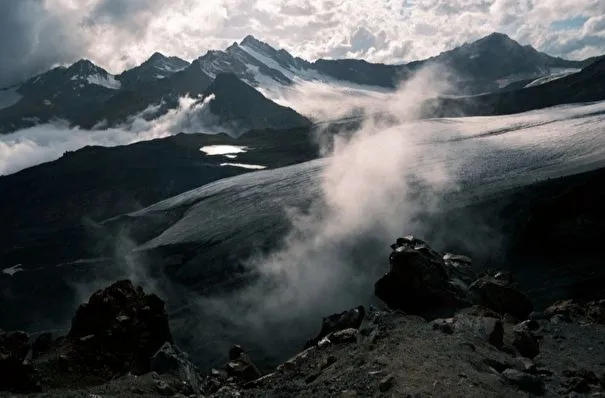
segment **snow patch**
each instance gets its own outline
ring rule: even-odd
[[[121,82],[115,79],[114,75],[107,75],[103,76],[100,74],[95,74],[87,77],[88,83],[97,85],[116,90],[121,88]]]
[[[210,156],[215,155],[222,155],[233,154],[244,153],[248,151],[248,147],[241,146],[221,145],[212,145],[210,146],[205,146],[200,148],[200,150]]]
[[[257,170],[261,170],[266,168],[266,166],[258,165],[247,164],[237,163],[221,163],[220,166],[228,166]]]
[[[12,277],[13,276],[17,273],[23,271],[23,268],[21,264],[19,264],[3,269],[1,272]]]
[[[574,70],[572,71],[567,71],[542,77],[535,80],[524,86],[524,88],[532,87],[542,85],[574,74],[580,71],[581,70]]]

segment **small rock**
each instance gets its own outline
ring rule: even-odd
[[[468,316],[464,315],[462,316],[456,316],[454,326],[456,332],[467,333],[471,335],[485,340],[497,348],[503,348],[504,328],[500,319],[494,318]]]
[[[331,355],[326,358],[320,363],[320,369],[323,370],[327,369],[329,367],[335,363],[336,363],[337,359],[335,356]]]
[[[531,333],[527,326],[522,323],[513,328],[514,338],[513,345],[519,352],[524,357],[532,359],[536,357],[539,353],[539,344],[537,340]]]
[[[527,373],[534,374],[538,374],[538,370],[534,362],[530,359],[526,357],[522,357],[518,359],[518,360],[521,366],[521,370]]]
[[[363,321],[366,312],[364,306],[359,306],[359,307],[323,318],[321,329],[317,337],[308,341],[305,348],[308,348],[318,344],[322,339],[332,333],[351,328],[355,329],[359,329]]]
[[[454,332],[454,318],[449,318],[445,319],[437,319],[431,322],[431,323],[433,330],[437,330],[449,335],[453,334]]]
[[[390,374],[380,380],[379,385],[379,389],[381,392],[385,392],[389,390],[393,387],[394,383],[394,376]]]
[[[354,398],[358,396],[357,392],[354,390],[344,390],[343,392],[342,390],[340,397],[343,398]]]
[[[553,324],[558,324],[565,323],[568,321],[562,315],[558,314],[556,314],[550,318],[550,322]]]
[[[494,369],[497,373],[501,373],[505,371],[507,369],[511,367],[510,365],[491,358],[485,358],[483,362],[490,367]]]
[[[545,389],[544,382],[537,376],[526,373],[513,369],[506,369],[502,374],[505,379],[510,383],[516,386],[520,389],[527,392],[538,394],[543,394]]]
[[[522,322],[517,326],[525,327],[529,330],[531,331],[535,331],[539,329],[540,329],[540,325],[537,321],[533,320],[527,320]]]
[[[509,313],[507,313],[502,317],[502,321],[507,324],[511,324],[514,325],[518,323],[520,321]]]
[[[349,328],[344,330],[336,332],[330,335],[329,339],[332,343],[337,344],[341,344],[353,342],[357,342],[357,337],[359,333],[357,329]]]
[[[317,345],[320,348],[324,348],[330,345],[331,343],[330,339],[326,336],[327,337],[322,338]]]
[[[315,381],[315,380],[322,374],[318,372],[310,375],[305,378],[305,383],[308,384],[309,384]]]
[[[588,382],[580,377],[572,377],[564,382],[563,384],[566,388],[568,392],[587,393],[591,391],[591,388]]]
[[[229,357],[234,358],[236,354],[240,354],[236,358],[231,360],[225,365],[225,369],[228,375],[244,382],[249,382],[257,379],[262,376],[260,372],[243,349],[239,346],[233,346],[229,352]]]
[[[528,317],[529,320],[537,321],[542,320],[547,320],[548,318],[548,317],[544,312],[534,311],[535,312],[531,312]]]
[[[161,380],[159,380],[156,384],[156,388],[159,393],[165,396],[171,396],[175,394],[174,390],[165,382]]]

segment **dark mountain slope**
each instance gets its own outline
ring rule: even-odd
[[[598,101],[605,99],[605,58],[593,63],[586,67],[580,72],[542,85],[504,92],[461,98],[443,98],[425,103],[425,116],[433,117],[479,116],[511,114],[563,104],[583,102]]]
[[[160,53],[156,52],[147,60],[138,66],[128,70],[117,76],[117,78],[122,84],[126,88],[135,86],[144,81],[155,81],[163,79],[170,76],[179,71],[186,68],[190,63],[178,57],[167,57]]]
[[[264,128],[270,128],[277,129],[310,126],[310,121],[292,109],[278,105],[265,97],[259,92],[239,79],[233,74],[219,74],[211,85],[206,91],[206,96],[215,95],[210,104],[210,111],[219,118],[221,124],[230,126],[240,132],[247,128],[257,129]]]

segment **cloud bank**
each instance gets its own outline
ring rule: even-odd
[[[577,59],[605,53],[605,3],[599,0],[546,0],[538,2],[505,0],[401,1],[380,0],[371,4],[358,0],[333,1],[329,0],[177,0],[170,2],[155,0],[22,0],[0,2],[0,86],[9,84],[58,63],[67,63],[86,57],[116,73],[143,61],[156,51],[191,59],[197,58],[208,49],[221,49],[251,33],[272,45],[308,59],[357,57],[377,62],[407,62],[428,57],[496,31],[506,33],[523,44],[530,44],[551,54]]]
[[[0,176],[14,173],[31,166],[57,159],[67,151],[72,151],[87,146],[110,146],[127,145],[135,142],[165,137],[181,132],[190,133],[217,133],[216,127],[212,127],[214,123],[214,116],[210,113],[208,105],[215,97],[211,95],[202,102],[192,98],[181,98],[178,107],[169,111],[157,119],[149,120],[144,119],[145,114],[154,110],[157,106],[153,106],[139,114],[134,116],[123,126],[112,128],[97,127],[90,130],[84,130],[77,127],[71,127],[65,122],[59,121],[20,130],[10,134],[0,135]]]

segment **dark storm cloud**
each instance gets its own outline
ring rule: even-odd
[[[93,24],[99,23],[117,26],[131,33],[138,34],[144,34],[146,26],[150,20],[161,12],[162,7],[169,5],[170,2],[162,0],[100,0],[92,10],[88,18],[88,23]]]
[[[66,23],[62,18],[46,10],[41,0],[1,0],[0,8],[0,87],[10,85],[46,70],[58,63],[71,62],[85,51],[86,46],[77,31],[70,29],[70,24]]]

